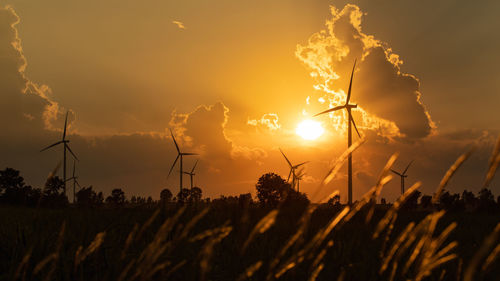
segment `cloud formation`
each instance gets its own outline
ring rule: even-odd
[[[48,98],[50,90],[47,86],[38,84],[32,81],[27,78],[25,72],[27,65],[23,52],[21,41],[18,35],[18,31],[16,27],[20,20],[18,16],[12,8],[8,6],[0,8],[0,76],[2,80],[0,84],[0,125],[3,129],[0,134],[11,135],[26,132],[33,134],[39,133],[40,129],[47,128],[52,128],[52,123],[58,116],[58,104]]]
[[[179,21],[175,20],[171,22],[176,25],[179,29],[186,29],[185,25],[181,22]]]
[[[353,63],[357,58],[358,62],[354,76],[352,101],[358,103],[361,108],[357,111],[363,115],[363,122],[359,127],[374,129],[385,127],[384,133],[394,136],[398,134],[409,139],[420,139],[430,135],[435,126],[428,111],[422,101],[418,79],[414,75],[402,73],[400,67],[403,62],[395,52],[385,43],[362,31],[362,12],[358,6],[349,4],[341,10],[331,7],[332,18],[326,22],[326,29],[312,35],[306,44],[297,46],[296,55],[311,71],[311,76],[317,80],[318,84],[315,88],[326,93],[331,107],[343,104],[345,100],[348,84]],[[397,130],[391,129],[390,122],[396,126]],[[338,112],[338,117],[345,113]]]

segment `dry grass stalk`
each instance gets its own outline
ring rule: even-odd
[[[468,158],[471,154],[472,150],[461,155],[448,170],[442,179],[432,199],[432,203],[434,204],[438,203],[440,197],[442,192],[446,186],[449,181],[450,180],[457,170]]]
[[[237,278],[237,281],[242,281],[251,278],[255,272],[256,272],[262,267],[263,263],[261,260],[260,260],[246,268],[244,272]]]
[[[378,237],[381,233],[391,222],[394,223],[395,219],[392,218],[398,215],[397,214],[397,213],[403,204],[413,192],[414,192],[421,186],[421,182],[417,182],[408,189],[407,189],[403,195],[399,197],[389,210],[388,210],[384,216],[379,222],[372,237],[374,239],[378,238]]]
[[[278,211],[279,210],[275,209],[271,211],[258,222],[252,230],[243,245],[241,252],[243,254],[248,246],[258,234],[262,234],[268,230],[271,226],[273,226],[276,220],[278,213]]]
[[[478,251],[475,254],[467,267],[464,272],[464,281],[471,281],[475,280],[474,276],[480,264],[490,253],[491,248],[496,244],[500,236],[500,223],[497,224],[492,233],[488,235]]]
[[[487,187],[490,183],[493,178],[500,163],[500,137],[499,137],[496,144],[489,161],[489,168],[484,182],[483,187]]]
[[[90,255],[94,252],[101,246],[104,241],[105,236],[107,232],[101,232],[96,235],[94,239],[84,251],[82,251],[82,246],[79,247],[75,255],[74,270],[76,272],[78,265],[82,262]]]

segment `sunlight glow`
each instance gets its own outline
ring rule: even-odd
[[[303,138],[303,139],[310,140],[314,140],[318,138],[324,133],[324,129],[321,124],[322,123],[310,120],[305,120],[298,124],[298,125],[296,129],[296,134]]]

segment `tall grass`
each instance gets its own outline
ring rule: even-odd
[[[292,280],[474,280],[499,278],[500,274],[498,258],[500,254],[500,215],[448,214],[444,210],[408,211],[401,208],[406,200],[420,187],[420,183],[414,184],[393,204],[388,207],[375,204],[383,187],[393,178],[388,172],[396,159],[396,154],[389,158],[374,186],[358,201],[351,206],[331,206],[312,204],[304,208],[280,203],[277,208],[271,209],[255,205],[219,204],[168,205],[156,210],[106,209],[69,209],[59,210],[0,207],[0,279],[6,280]],[[333,164],[318,189],[324,189],[346,159],[361,143],[352,147]],[[453,174],[467,158],[468,154],[463,154],[444,176],[436,192],[440,193]],[[497,145],[490,161],[490,167],[485,181],[489,184],[498,166],[500,150]]]

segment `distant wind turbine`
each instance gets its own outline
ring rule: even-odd
[[[357,108],[357,104],[349,104],[351,93],[352,84],[353,76],[356,64],[355,60],[351,75],[346,102],[344,105],[334,107],[324,111],[313,116],[323,115],[322,114],[333,112],[342,109],[346,109],[348,114],[348,149],[352,144],[352,125],[353,125],[359,137],[361,137],[358,130],[351,113],[352,108]],[[348,157],[348,204],[351,205],[352,203],[352,152]]]
[[[408,169],[413,162],[413,160],[412,160],[405,169],[402,173],[400,173],[392,169],[390,170],[394,173],[400,176],[401,178],[401,194],[404,194],[405,190],[404,185],[404,180],[407,176],[406,173]]]
[[[296,165],[293,165],[289,160],[281,149],[279,149],[281,153],[285,159],[288,164],[290,168],[290,171],[287,180],[289,182],[291,175],[292,177],[292,188],[294,188],[295,189],[298,178],[297,177],[296,170],[303,165],[309,162],[310,161],[303,162]],[[297,186],[297,192],[298,190],[298,184]]]
[[[302,170],[301,168],[297,174],[295,174],[296,180],[296,191],[299,192],[299,184],[305,174],[304,173],[304,168],[302,168]]]
[[[179,147],[171,130],[170,129],[171,136],[174,143],[176,147],[178,154],[168,174],[167,179],[170,175],[177,161],[180,157],[179,167],[180,165],[180,192],[182,192],[183,184],[182,186],[183,176],[183,156],[199,155],[195,153],[187,153],[181,152]]]
[[[72,180],[73,182],[73,203],[75,203],[76,202],[75,197],[76,193],[76,189],[75,188],[77,184],[80,190],[81,188],[81,186],[78,181],[78,177],[76,175],[76,162],[74,161],[72,177],[66,180],[68,181]]]
[[[184,172],[184,174],[186,174],[190,176],[191,190],[193,187],[193,179],[195,175],[194,171],[197,165],[198,161],[199,160],[197,160],[194,165],[191,171],[192,172]]]
[[[72,151],[68,144],[70,141],[66,139],[67,126],[68,112],[66,114],[64,128],[63,133],[62,140],[55,143],[41,150],[41,152],[42,152],[57,145],[62,144],[64,145],[63,154],[63,175],[64,191],[64,195],[66,195],[66,166],[66,158],[67,152],[68,150],[77,161],[79,161],[77,157]]]

